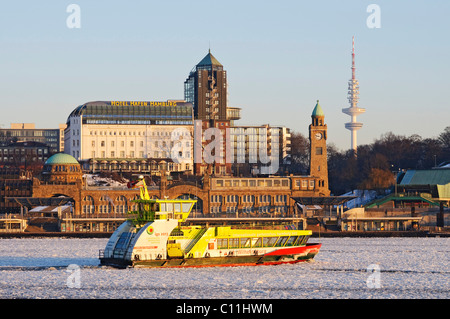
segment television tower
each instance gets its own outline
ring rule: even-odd
[[[357,105],[359,98],[359,83],[355,76],[355,58],[354,41],[354,37],[352,37],[352,77],[348,84],[348,100],[351,107],[342,109],[342,112],[346,114],[351,116],[351,120],[349,123],[345,123],[345,128],[351,131],[351,146],[356,156],[357,150],[357,131],[362,128],[363,124],[356,121],[356,116],[365,112],[365,109],[357,107]]]

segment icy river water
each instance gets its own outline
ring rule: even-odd
[[[106,246],[107,239],[40,238],[16,238],[12,239],[0,239],[0,299],[22,298],[31,299],[131,299],[135,298],[192,299],[348,299],[448,299],[450,295],[450,238],[311,238],[310,242],[322,242],[322,249],[313,261],[289,265],[246,267],[190,268],[178,269],[115,269],[98,266],[98,251]]]

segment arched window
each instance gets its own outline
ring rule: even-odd
[[[127,213],[128,209],[126,196],[120,195],[116,200],[116,212],[122,214],[123,214]]]
[[[94,200],[91,196],[88,195],[84,197],[82,203],[82,212],[85,214],[91,214],[95,213],[95,209]]]
[[[106,195],[105,195],[100,198],[99,209],[99,213],[110,214],[113,210],[113,203],[111,199]]]
[[[132,199],[130,199],[130,210],[133,211],[137,211],[138,209],[138,204],[134,202],[131,201],[132,200],[136,200],[140,199],[140,196],[139,195],[135,195]]]

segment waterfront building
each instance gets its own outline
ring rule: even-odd
[[[37,129],[34,123],[11,123],[10,129],[0,129],[0,145],[8,145],[15,142],[37,142],[42,143],[47,145],[51,154],[63,151],[64,149],[64,134],[65,124],[59,124],[59,128],[51,129]]]
[[[7,199],[10,197],[33,197],[32,188],[32,175],[17,167],[0,167],[0,214],[20,214],[21,205],[16,202],[12,202]]]
[[[184,83],[184,87],[185,101],[193,103],[194,113],[194,118],[202,121],[197,123],[195,128],[196,132],[194,139],[194,172],[198,175],[203,175],[206,171],[210,174],[216,174],[227,175],[231,174],[231,163],[227,153],[230,146],[230,142],[226,135],[227,130],[236,120],[240,119],[240,108],[234,107],[228,107],[228,92],[227,73],[223,66],[210,52],[191,70],[188,77]],[[212,146],[212,153],[209,151]]]
[[[329,195],[327,171],[327,166],[323,162],[326,158],[326,151],[311,156],[311,167],[321,166],[320,170],[312,169],[312,175],[296,176],[238,177],[226,176],[218,174],[212,175],[205,173],[202,179],[196,183],[170,180],[162,173],[159,185],[149,187],[149,196],[156,198],[169,198],[190,197],[198,200],[197,210],[205,215],[225,213],[250,215],[264,213],[275,215],[294,214],[292,197],[316,197]],[[99,187],[89,186],[75,167],[77,162],[73,156],[66,154],[56,154],[47,160],[44,166],[43,178],[33,180],[33,198],[52,197],[57,194],[62,195],[73,202],[73,213],[77,215],[88,214],[107,214],[124,213],[135,205],[130,201],[139,197],[139,190],[129,189],[124,185],[120,187]],[[319,147],[326,147],[326,127],[324,123],[324,116],[319,114],[316,107],[312,115],[313,123],[310,127],[311,151],[315,151]],[[320,141],[316,141],[315,136],[318,131],[325,137]]]
[[[83,169],[92,172],[103,170],[121,172],[136,172],[158,174],[161,170],[191,173],[193,168],[192,162],[193,152],[192,148],[193,124],[193,113],[192,104],[184,101],[170,100],[163,102],[131,101],[106,101],[88,102],[74,109],[67,119],[67,127],[65,131],[65,153],[69,154],[75,158],[83,165]]]
[[[220,62],[210,52],[193,68],[184,84],[184,88],[185,100],[193,104],[194,110],[194,115],[195,119],[206,120],[229,120],[227,112],[227,73]]]
[[[283,173],[286,166],[290,164],[291,144],[291,136],[289,128],[281,126],[271,126],[268,124],[259,126],[232,126],[229,131],[230,145],[230,158],[232,161],[233,173],[237,176],[244,174],[251,174],[255,175],[262,174],[266,175],[268,174]]]
[[[52,154],[51,148],[46,144],[38,142],[30,141],[25,142],[16,142],[8,144],[9,145],[0,146],[0,165],[11,166],[17,167],[25,170],[35,168],[37,165],[41,170],[43,164]]]

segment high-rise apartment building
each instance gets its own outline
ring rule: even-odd
[[[194,118],[202,121],[195,125],[196,133],[194,137],[194,173],[202,176],[206,171],[210,174],[219,174],[223,175],[231,173],[231,164],[227,159],[226,153],[228,140],[226,138],[226,129],[230,127],[230,120],[234,120],[239,118],[239,109],[235,108],[231,111],[227,110],[227,74],[222,65],[210,52],[193,68],[184,84],[185,100],[193,104],[194,114]],[[213,146],[212,150],[208,149]]]
[[[227,74],[220,62],[209,52],[192,70],[184,84],[185,101],[193,104],[194,110],[194,115],[195,119],[206,120],[228,120],[227,113]]]

